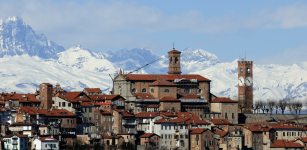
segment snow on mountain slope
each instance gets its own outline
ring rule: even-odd
[[[5,20],[0,19],[0,57],[3,57],[5,55],[10,55],[10,56],[27,54],[31,56],[38,56],[42,58],[55,58],[57,53],[66,50],[61,46],[59,46],[54,42],[48,40],[45,35],[41,34],[40,35],[36,35],[35,31],[28,25],[25,24],[21,18],[17,17],[13,16],[15,17],[10,17]]]
[[[42,59],[36,56],[23,55],[19,56],[11,56],[0,58],[0,78],[2,82],[0,84],[0,92],[12,92],[14,91],[22,93],[34,93],[39,84],[47,82],[53,84],[60,83],[61,87],[69,91],[72,90],[82,90],[86,87],[98,87],[107,92],[112,85],[109,75],[109,71],[100,71],[100,72],[81,69],[78,69],[64,65],[60,63],[55,60],[50,60]]]
[[[57,61],[62,64],[75,69],[81,69],[90,71],[101,72],[108,72],[112,73],[116,71],[118,71],[118,67],[117,67],[112,63],[105,59],[104,56],[86,49],[85,49],[79,45],[74,47],[73,47],[63,52],[58,53],[58,59]]]
[[[305,99],[307,92],[307,77],[305,76],[307,72],[307,61],[299,64],[294,64],[290,66],[274,65],[254,65],[253,69],[254,83],[253,87],[254,89],[254,100],[265,99],[273,99],[288,98],[290,97],[300,99]],[[196,73],[206,77],[212,80],[211,85],[211,92],[218,96],[232,97],[236,97],[238,92],[238,73],[237,60],[229,63],[220,63],[215,65],[211,67],[200,71],[192,72],[192,74]]]

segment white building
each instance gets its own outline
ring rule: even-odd
[[[33,148],[36,150],[45,150],[49,149],[58,150],[59,148],[58,140],[51,137],[42,137],[35,139],[33,142]]]
[[[4,142],[4,148],[7,149],[24,150],[28,149],[28,136],[20,134],[9,134],[11,135],[3,136],[2,139],[7,142]]]

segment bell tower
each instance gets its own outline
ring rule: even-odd
[[[168,74],[172,74],[175,75],[175,74],[179,75],[183,72],[181,72],[180,61],[180,56],[181,52],[176,50],[175,49],[173,45],[173,50],[172,50],[168,52],[169,56],[169,69]]]
[[[253,61],[247,61],[243,60],[245,61],[238,61],[238,98],[239,106],[241,109],[243,113],[252,113],[253,99]]]

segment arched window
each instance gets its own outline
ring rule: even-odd
[[[241,74],[243,74],[243,68],[240,69]]]
[[[132,93],[135,93],[136,91],[136,89],[134,87],[132,90]]]
[[[184,88],[184,93],[190,93],[190,89],[186,88],[185,90]]]
[[[170,64],[172,64],[172,57],[170,57]]]
[[[153,87],[151,90],[152,94],[154,91]]]
[[[198,91],[199,95],[202,91],[200,88]]]
[[[247,72],[249,75],[250,71],[250,68],[247,68]]]
[[[165,93],[169,93],[171,91],[169,89],[165,89],[164,91]]]
[[[179,63],[178,62],[178,57],[175,57],[175,64]]]
[[[146,93],[146,88],[143,88],[142,91],[144,93]]]

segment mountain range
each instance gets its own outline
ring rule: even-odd
[[[60,83],[62,88],[70,91],[81,90],[86,87],[98,87],[107,93],[112,86],[112,82],[111,78],[121,69],[125,72],[130,72],[155,60],[155,62],[133,73],[147,74],[166,74],[168,70],[168,58],[167,54],[161,56],[156,54],[148,48],[123,49],[118,51],[104,53],[91,51],[79,45],[66,50],[54,42],[48,40],[44,34],[37,35],[34,30],[19,17],[8,17],[10,18],[0,20],[0,80],[0,92],[8,92],[33,93],[38,87],[40,83],[48,82],[52,84]],[[253,68],[254,82],[254,97],[256,100],[265,99],[295,98],[305,100],[307,88],[307,79],[305,75],[307,72],[307,62],[301,62],[291,65],[274,65],[276,64],[260,65],[254,64]],[[183,74],[199,74],[211,80],[211,92],[217,96],[230,97],[235,99],[237,94],[237,84],[238,75],[237,60],[230,62],[221,62],[217,56],[201,49],[196,49],[186,48],[181,50],[181,65]]]

